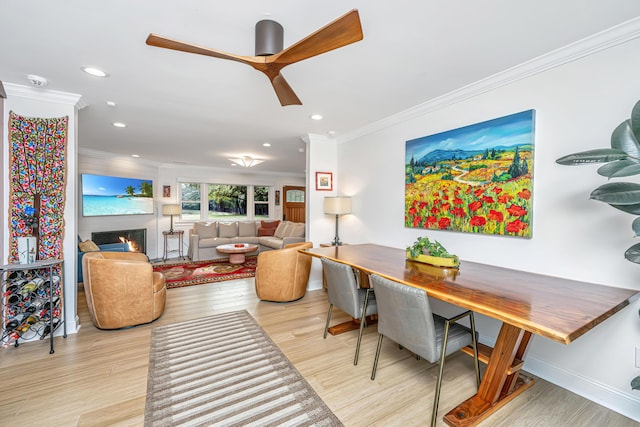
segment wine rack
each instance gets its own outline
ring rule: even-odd
[[[18,347],[20,340],[31,341],[37,338],[43,340],[49,336],[50,342],[50,354],[54,353],[54,333],[58,328],[63,327],[63,337],[67,337],[66,324],[66,311],[64,304],[63,260],[48,259],[26,264],[8,264],[0,266],[0,285],[2,308],[0,312],[0,327],[1,335],[0,344],[4,347],[11,345]]]

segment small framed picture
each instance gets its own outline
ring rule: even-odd
[[[275,205],[278,206],[280,205],[280,190],[275,190]]]
[[[316,172],[316,190],[321,191],[333,191],[332,173],[330,172]]]
[[[171,189],[170,185],[164,185],[163,188],[163,197],[168,198],[171,196]]]

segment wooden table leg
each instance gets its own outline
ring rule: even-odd
[[[351,321],[341,323],[328,328],[328,332],[333,336],[337,335],[354,330],[359,329],[360,325],[359,319],[352,318]],[[377,315],[371,315],[366,317],[366,326],[370,326],[377,323]]]
[[[512,368],[513,363],[517,356],[523,357],[531,337],[530,333],[511,325],[503,323],[486,370],[479,388],[478,393],[460,404],[445,415],[444,420],[449,426],[471,426],[476,425],[505,404],[524,391],[534,383],[533,379],[518,375],[518,371],[508,373]]]
[[[352,318],[351,321],[341,323],[328,328],[328,332],[333,336],[354,330],[358,330],[360,326],[360,322],[358,319]],[[370,288],[369,274],[359,270],[359,280],[360,278],[359,288]],[[377,323],[377,314],[373,315],[367,316],[366,327]],[[324,273],[323,269],[323,288],[327,289],[326,288],[326,282]]]

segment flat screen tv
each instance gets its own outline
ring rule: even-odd
[[[152,180],[85,174],[81,174],[82,188],[82,216],[128,215],[145,214],[153,214],[154,212]]]

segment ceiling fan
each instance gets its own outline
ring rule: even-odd
[[[282,106],[293,105],[303,105],[280,72],[285,66],[347,45],[362,40],[363,36],[358,10],[354,9],[294,44],[283,50],[283,27],[273,20],[262,20],[256,24],[256,51],[255,56],[242,56],[170,39],[154,34],[149,34],[146,40],[147,45],[180,51],[236,61],[249,65],[265,74],[271,82],[278,98]]]

